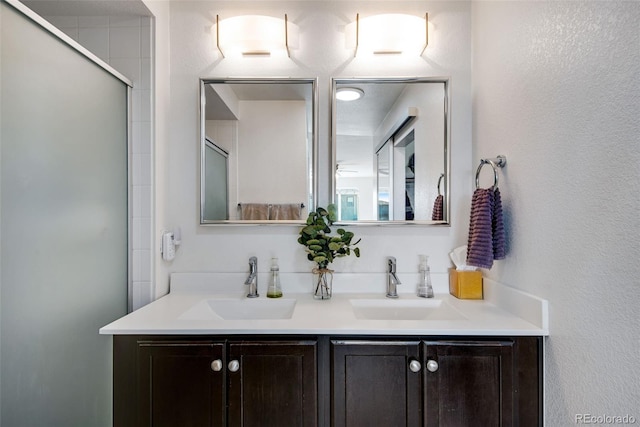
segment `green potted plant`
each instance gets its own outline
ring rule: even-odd
[[[305,225],[299,232],[298,243],[305,246],[308,260],[318,264],[312,271],[314,275],[314,298],[319,299],[331,299],[331,291],[333,271],[327,267],[336,258],[348,256],[353,253],[356,257],[360,257],[360,250],[356,246],[361,239],[353,242],[354,233],[340,228],[336,230],[337,235],[331,235],[331,227],[336,219],[335,205],[329,205],[327,209],[320,207],[309,213]]]

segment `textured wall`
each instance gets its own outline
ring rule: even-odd
[[[640,422],[640,400],[639,313],[640,289],[638,285],[640,185],[640,2],[473,2],[473,124],[474,160],[504,153],[508,158],[501,185],[507,220],[508,260],[496,264],[489,276],[549,300],[551,336],[546,343],[546,398],[547,426],[575,425],[575,414],[632,415]]]

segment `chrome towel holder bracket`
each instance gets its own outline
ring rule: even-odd
[[[505,166],[507,161],[506,156],[502,155],[498,155],[497,157],[493,158],[480,159],[480,164],[476,171],[475,183],[476,181],[476,189],[480,188],[479,187],[479,178],[482,167],[486,164],[491,165],[494,175],[494,185],[490,188],[495,191],[498,187],[498,168],[501,168]]]

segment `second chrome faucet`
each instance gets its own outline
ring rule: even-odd
[[[249,275],[245,281],[245,285],[249,285],[249,290],[247,296],[249,298],[254,298],[259,297],[258,290],[258,269],[257,264],[258,262],[257,257],[253,256],[249,260],[249,269],[250,267]]]
[[[401,284],[401,282],[398,278],[396,274],[396,257],[387,257],[387,264],[388,268],[387,273],[387,292],[386,296],[389,298],[398,298],[397,289],[397,285]]]

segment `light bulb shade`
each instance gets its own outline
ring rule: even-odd
[[[358,88],[347,87],[343,87],[336,90],[336,99],[343,101],[353,101],[359,99],[364,96],[364,91]]]
[[[356,49],[356,55],[387,54],[398,54],[421,55],[428,44],[428,15],[421,17],[404,14],[382,14],[358,19],[346,26],[347,47]]]
[[[288,22],[286,15],[284,19],[269,16],[257,15],[243,15],[217,21],[216,35],[217,39],[217,46],[224,56],[234,56],[245,55],[266,56],[278,54],[289,55],[289,48],[297,48],[298,32],[298,27],[294,24]]]

